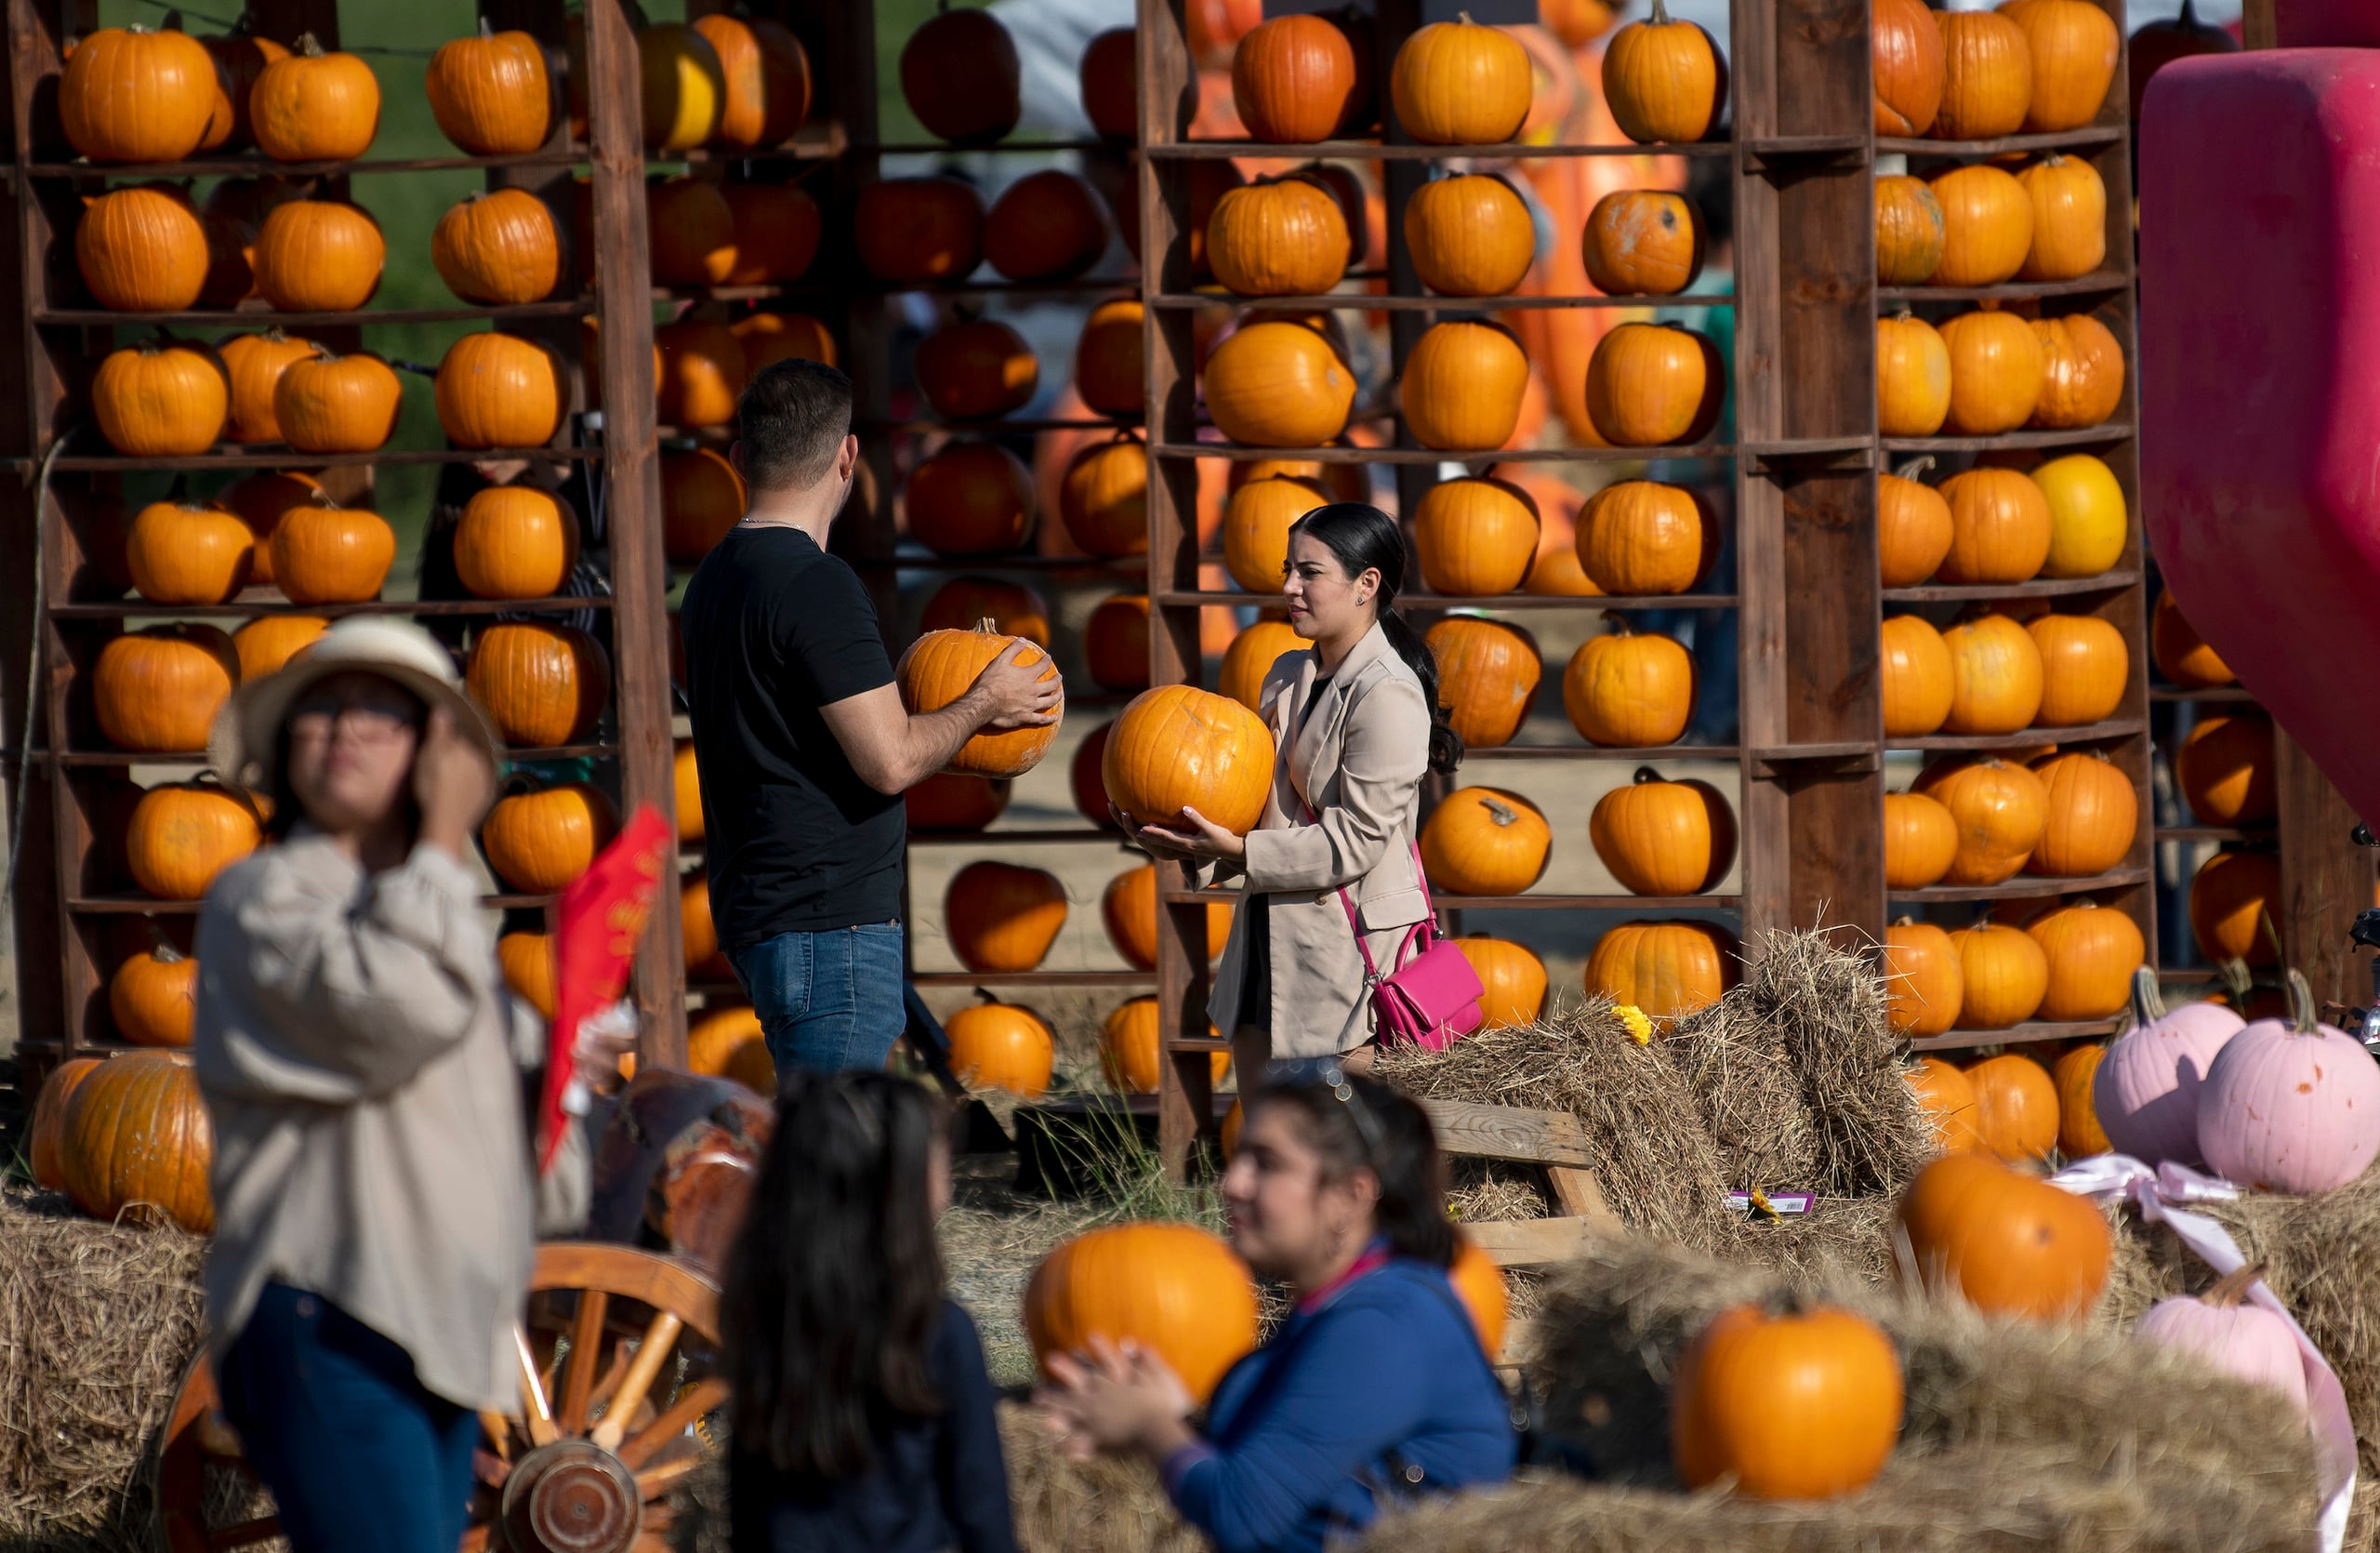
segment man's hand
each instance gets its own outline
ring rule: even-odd
[[[967,694],[983,716],[980,725],[1000,732],[1057,723],[1064,689],[1047,652],[1020,638],[1014,640],[979,673]],[[1028,652],[1035,656],[1030,666],[1019,661]]]

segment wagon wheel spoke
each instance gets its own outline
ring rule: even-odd
[[[494,1411],[482,1410],[478,1415],[487,1445],[487,1453],[499,1462],[507,1463],[510,1462],[513,1431],[510,1421]]]
[[[588,1438],[605,1451],[615,1451],[665,1362],[670,1358],[684,1321],[677,1313],[665,1309],[656,1312],[642,1338],[619,1391]]]
[[[522,1328],[516,1326],[513,1331],[517,1374],[526,1430],[531,1440],[537,1447],[552,1443],[559,1436],[542,1380]]]
[[[703,1466],[704,1453],[700,1444],[681,1438],[678,1444],[662,1453],[659,1460],[634,1474],[639,1493],[648,1502],[661,1498]]]
[[[656,1419],[627,1440],[616,1452],[622,1462],[633,1471],[641,1468],[672,1440],[681,1438],[694,1422],[726,1402],[730,1388],[723,1379],[710,1376],[689,1388]]]
[[[582,1293],[570,1339],[570,1349],[556,1425],[565,1435],[577,1436],[586,1431],[591,1392],[603,1347],[604,1322],[609,1305],[609,1295],[602,1290],[591,1290]]]

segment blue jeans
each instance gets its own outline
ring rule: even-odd
[[[780,1076],[798,1069],[830,1072],[859,1069],[880,1069],[906,1027],[903,924],[892,922],[812,932],[789,932],[728,952],[733,967],[761,1022],[768,1049]]]
[[[248,1463],[277,1501],[281,1528],[296,1553],[454,1553],[465,1528],[474,1480],[471,1456],[481,1430],[475,1412],[430,1394],[417,1382],[412,1360],[402,1347],[320,1296],[279,1283],[267,1283],[247,1323],[224,1356],[218,1386],[225,1414],[240,1435]]]

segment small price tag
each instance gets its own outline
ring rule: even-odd
[[[1807,1193],[1757,1193],[1750,1191],[1731,1191],[1726,1194],[1727,1206],[1734,1212],[1760,1217],[1803,1215],[1810,1211],[1813,1196]]]

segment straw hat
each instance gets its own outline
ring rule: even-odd
[[[278,735],[292,705],[318,682],[339,673],[366,672],[382,676],[418,697],[429,709],[447,708],[458,731],[478,740],[493,763],[502,763],[504,745],[484,710],[466,692],[447,649],[416,624],[389,617],[358,616],[340,619],[281,670],[238,686],[217,715],[208,742],[209,762],[225,779],[252,790],[271,790]]]

